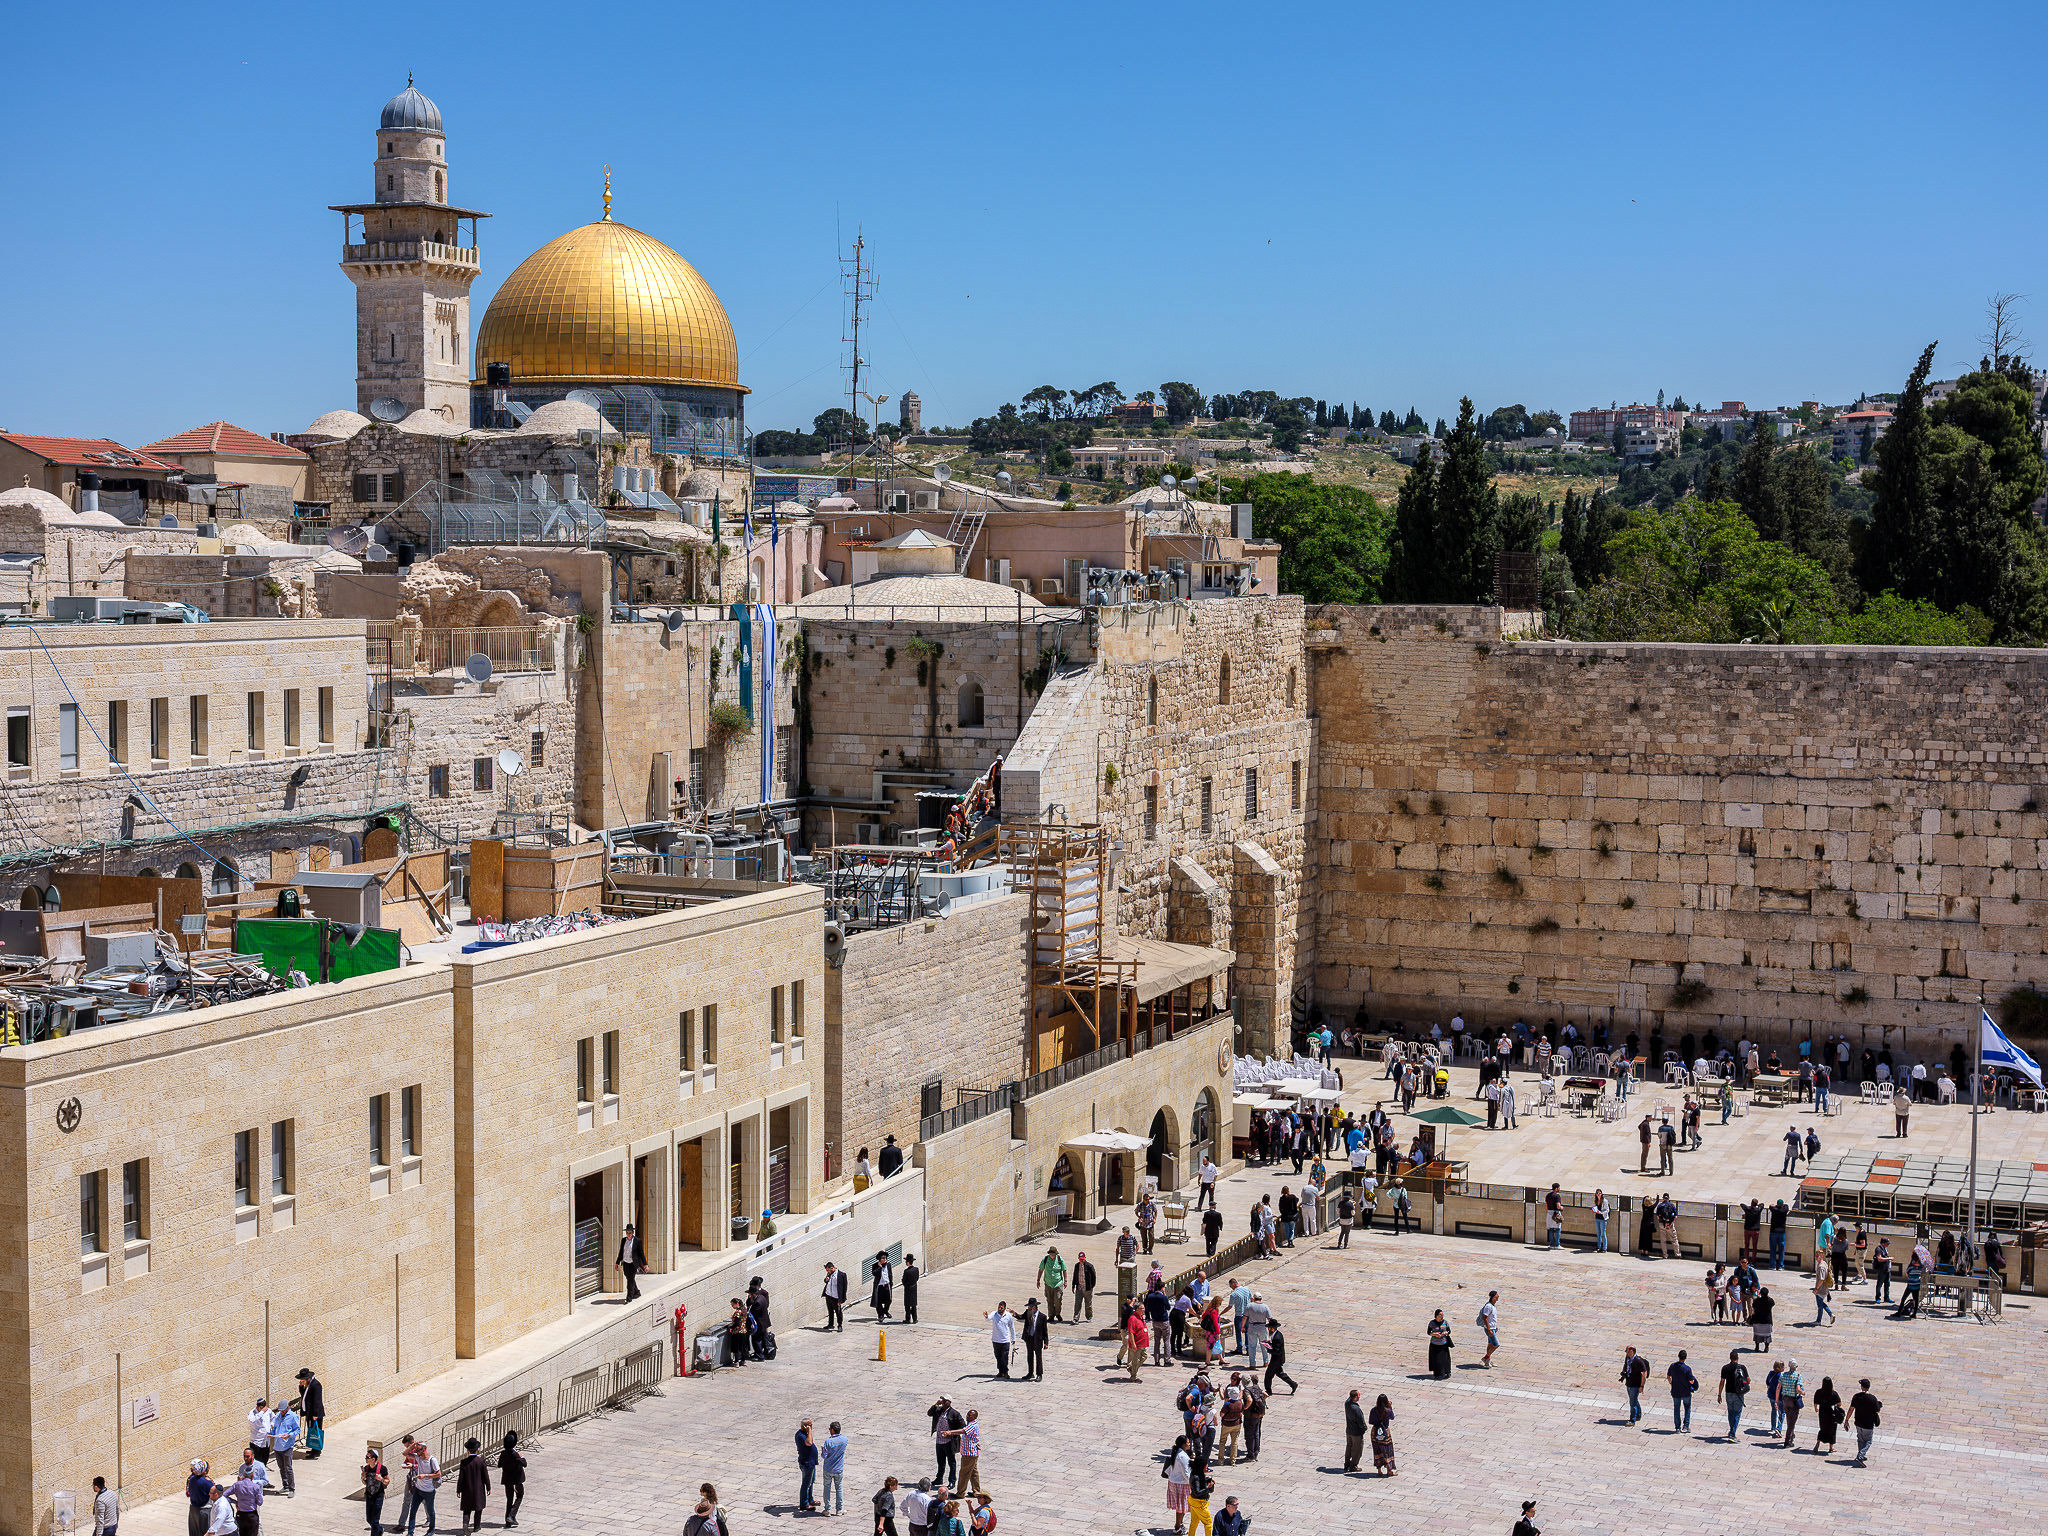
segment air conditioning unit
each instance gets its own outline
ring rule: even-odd
[[[937,491],[919,491],[914,493],[913,504],[917,510],[937,510],[939,506],[939,497]]]
[[[1032,595],[1032,581],[1027,578],[1017,578],[1006,583],[1013,589],[1026,595]]]
[[[1043,578],[1040,583],[1040,595],[1045,596],[1063,596],[1065,584],[1061,578]]]

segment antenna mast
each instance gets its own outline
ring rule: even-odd
[[[843,339],[845,350],[842,366],[847,378],[848,414],[858,422],[863,401],[862,376],[867,361],[861,353],[860,336],[867,306],[874,298],[877,284],[873,267],[865,261],[864,234],[858,227],[850,255],[840,257],[846,316]],[[881,511],[881,460],[874,446],[879,440],[879,419],[871,425],[870,452],[876,454],[876,512]],[[849,477],[857,478],[858,444],[854,442],[849,428]]]

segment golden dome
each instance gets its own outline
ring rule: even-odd
[[[735,336],[723,305],[696,269],[666,245],[643,232],[606,218],[565,233],[533,253],[509,275],[488,305],[475,345],[476,380],[481,385],[491,363],[509,363],[514,382],[569,381],[697,384],[739,389]]]

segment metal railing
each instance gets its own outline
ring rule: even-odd
[[[366,642],[371,664],[381,670],[388,664],[392,677],[405,677],[460,672],[470,657],[479,653],[489,658],[494,672],[528,672],[544,670],[550,648],[537,629],[516,626],[416,629],[392,620],[366,620]]]
[[[1088,1053],[1026,1078],[1019,1086],[1018,1098],[1027,1099],[1077,1078],[1123,1060],[1128,1053],[1126,1041],[1118,1039]]]
[[[607,1362],[576,1373],[559,1381],[556,1393],[555,1424],[559,1426],[596,1412],[610,1399],[613,1365]]]
[[[542,1429],[545,1389],[537,1386],[524,1395],[476,1412],[443,1428],[440,1460],[445,1468],[461,1461],[466,1441],[474,1437],[487,1447],[500,1442],[507,1431],[516,1431],[523,1441],[532,1441]]]
[[[950,1108],[921,1118],[919,1140],[927,1140],[1011,1107],[1019,1098],[1020,1083],[1010,1082],[961,1101]]]

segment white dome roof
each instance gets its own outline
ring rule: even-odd
[[[409,434],[443,437],[463,436],[467,430],[466,426],[460,426],[425,408],[421,408],[407,415],[397,425],[398,430]]]
[[[47,518],[70,519],[73,515],[71,509],[58,497],[43,490],[23,485],[0,492],[0,509],[13,510],[32,510]]]
[[[308,425],[304,435],[325,437],[337,439],[348,439],[370,424],[370,418],[349,410],[334,410],[321,415]]]
[[[794,605],[801,616],[825,618],[837,615],[885,618],[891,608],[902,608],[906,618],[937,617],[956,610],[958,618],[973,619],[1040,610],[1046,606],[1033,596],[1004,585],[947,573],[943,574],[883,576],[860,585],[828,587],[803,597]]]
[[[572,435],[584,431],[596,431],[605,436],[619,436],[617,429],[607,422],[596,408],[581,402],[562,400],[545,403],[535,409],[526,421],[516,429],[516,435]]]

